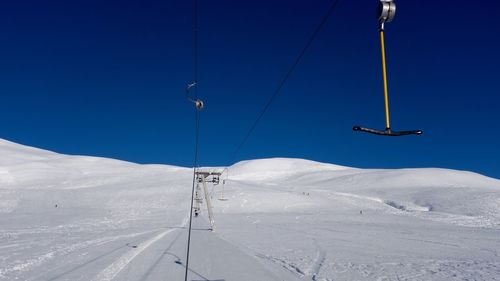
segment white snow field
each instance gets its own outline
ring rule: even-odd
[[[205,209],[194,221],[188,280],[284,281],[307,280],[500,280],[500,181],[470,172],[442,169],[406,169],[390,170],[358,169],[297,159],[276,158],[241,162],[229,168],[224,191],[227,201],[219,200],[223,185],[209,186],[212,192],[216,229],[209,232]],[[192,169],[161,165],[141,165],[103,158],[63,155],[0,140],[0,280],[183,280],[192,176]]]

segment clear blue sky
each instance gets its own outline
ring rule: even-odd
[[[387,25],[386,36],[392,127],[397,130],[422,129],[425,135],[396,138],[379,137],[350,131],[354,124],[384,129],[383,101],[377,23],[374,16],[378,0],[356,1],[343,0],[235,160],[269,157],[296,157],[366,168],[439,167],[469,170],[500,178],[499,82],[500,72],[500,4],[496,1],[399,1],[395,21]],[[109,157],[142,163],[160,163],[191,166],[193,157],[194,116],[192,105],[185,100],[184,87],[192,78],[192,1],[95,1],[91,0],[55,1],[3,1],[0,5],[0,138],[64,153]],[[200,46],[199,94],[207,108],[202,112],[200,165],[226,165],[252,123],[331,4],[331,0],[303,1],[200,1]]]

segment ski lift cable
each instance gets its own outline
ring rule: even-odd
[[[204,105],[202,100],[198,99],[198,44],[198,0],[194,0],[193,9],[194,7],[193,16],[193,74],[194,80],[186,84],[186,98],[190,101],[194,103],[196,108],[198,111],[202,109]],[[189,93],[193,92],[192,97]]]
[[[293,72],[297,67],[303,57],[328,20],[337,8],[339,3],[342,0],[334,0],[332,4],[327,12],[322,19],[319,25],[315,29],[305,45],[301,50],[299,54],[294,61],[291,66],[288,70],[276,89],[270,97],[264,106],[261,110],[257,117],[250,127],[246,134],[235,150],[230,159],[228,165],[234,161],[241,150],[248,140],[263,117],[268,110],[275,99],[280,93]]]
[[[198,166],[198,159],[200,124],[200,112],[203,108],[203,102],[198,97],[198,93],[197,89],[198,83],[198,0],[194,0],[193,4],[193,73],[194,81],[187,84],[186,91],[186,96],[189,101],[195,103],[195,140],[194,149],[193,172],[190,207],[189,214],[190,212],[189,220],[188,237],[186,253],[185,276],[184,280],[187,281],[188,279],[191,232],[192,230],[193,208],[196,181],[196,174]],[[192,90],[194,92],[194,96],[189,95]]]
[[[194,159],[193,164],[193,174],[191,194],[190,211],[190,215],[188,233],[188,240],[186,254],[186,264],[185,281],[187,281],[188,267],[189,263],[190,243],[191,238],[192,222],[193,205],[196,182],[196,173],[198,166],[199,133],[200,115],[200,109],[196,108],[195,133]]]

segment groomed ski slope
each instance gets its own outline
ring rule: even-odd
[[[500,280],[500,181],[470,172],[441,169],[368,170],[345,167],[297,159],[276,158],[240,162],[229,168],[224,194],[228,201],[220,201],[222,185],[211,186],[216,224],[216,232],[208,231],[204,212],[194,222],[189,280],[453,280]],[[63,155],[0,140],[0,280],[183,280],[192,169],[162,165],[141,165],[104,158]]]

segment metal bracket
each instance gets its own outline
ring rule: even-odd
[[[203,101],[199,99],[195,99],[190,96],[189,93],[191,90],[192,89],[197,86],[197,82],[195,81],[191,82],[186,85],[186,98],[190,101],[194,103],[197,110],[200,111],[203,109],[204,105]]]
[[[396,11],[396,5],[394,1],[392,0],[380,0],[380,2],[377,9],[376,15],[380,24],[380,30],[384,30],[384,26],[386,22],[391,22],[394,18]]]

